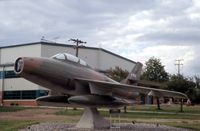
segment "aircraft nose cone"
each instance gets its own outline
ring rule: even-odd
[[[14,70],[16,74],[20,74],[23,69],[24,65],[24,62],[22,58],[18,58],[15,63]]]
[[[35,70],[39,69],[40,63],[41,65],[41,60],[37,58],[25,57],[21,57],[17,59],[14,66],[14,70],[16,74],[20,75],[24,73],[25,71],[25,73],[37,71]]]

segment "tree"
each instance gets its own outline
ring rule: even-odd
[[[200,77],[196,75],[194,77],[196,85],[196,88],[200,89]]]
[[[164,67],[161,62],[160,59],[154,58],[156,57],[152,57],[147,61],[145,63],[145,69],[142,75],[141,74],[141,79],[150,81],[159,82],[165,82],[169,80],[169,76],[167,72],[165,71]],[[160,106],[159,97],[156,97],[157,103],[157,109],[160,110]]]
[[[169,82],[167,83],[169,91],[170,90],[172,90],[180,92],[185,93],[191,88],[195,88],[196,84],[190,79],[185,77],[182,75],[172,75],[170,78]]]
[[[109,68],[111,69],[107,70],[107,76],[108,76],[113,79],[119,82],[126,78],[128,76],[129,72],[126,70],[121,69],[121,68],[117,66],[113,69],[114,68]]]
[[[113,79],[119,82],[120,82],[126,78],[128,76],[129,72],[126,70],[121,69],[120,67],[116,66],[113,70],[111,67],[108,71],[107,69],[107,76],[108,76]],[[125,105],[124,107],[124,113],[128,112],[127,111],[127,107]]]
[[[156,57],[152,57],[147,61],[145,62],[145,66],[146,64],[144,72],[141,77],[141,79],[152,81],[159,82],[164,82],[169,80],[169,76],[167,72],[165,71],[164,67],[161,62],[160,59],[154,58]]]
[[[186,93],[190,99],[193,103],[198,103],[199,105],[200,101],[200,89],[198,88],[189,88],[187,92]]]
[[[169,82],[167,83],[169,91],[170,90],[172,90],[184,93],[186,93],[190,100],[194,103],[199,103],[200,101],[200,89],[198,88],[197,87],[195,82],[193,82],[192,78],[187,78],[182,75],[172,75],[170,78]]]

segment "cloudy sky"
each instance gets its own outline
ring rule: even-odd
[[[78,38],[84,41],[87,41],[87,46],[100,47],[121,55],[135,61],[139,61],[143,63],[153,56],[160,58],[167,71],[172,74],[178,72],[174,64],[176,59],[185,59],[181,62],[184,64],[181,68],[182,73],[187,76],[200,75],[200,25],[200,0],[0,0],[0,45],[2,46],[6,45],[27,43],[40,41],[41,37],[44,36],[47,40],[70,44],[67,39],[74,38]]]

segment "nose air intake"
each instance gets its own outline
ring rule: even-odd
[[[24,66],[24,62],[22,58],[18,58],[15,63],[14,66],[14,70],[16,74],[20,74],[23,70]]]

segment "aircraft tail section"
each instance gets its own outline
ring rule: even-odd
[[[125,80],[123,80],[123,83],[130,84],[136,84],[137,82],[140,78],[141,73],[143,64],[139,62],[138,61],[134,67]]]

